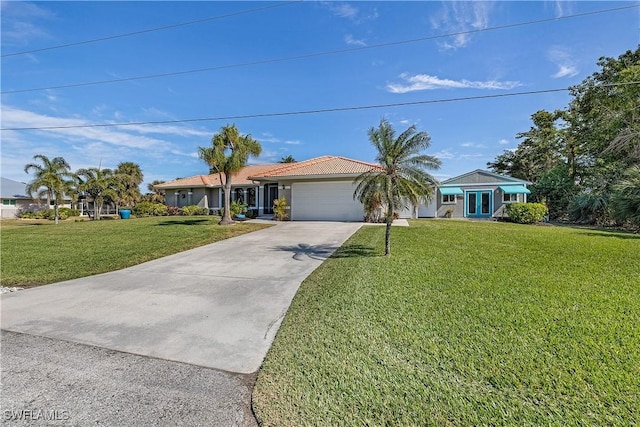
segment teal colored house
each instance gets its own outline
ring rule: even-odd
[[[425,217],[478,218],[500,218],[505,216],[504,209],[505,205],[516,202],[526,202],[530,190],[526,187],[531,182],[478,169],[462,175],[442,181],[432,202],[419,210],[418,216]]]

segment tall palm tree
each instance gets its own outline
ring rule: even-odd
[[[117,200],[118,194],[117,190],[119,183],[114,172],[110,169],[102,169],[99,167],[95,168],[86,168],[80,169],[75,173],[81,180],[79,187],[80,190],[90,195],[94,201],[94,219],[100,219],[100,213],[105,200]]]
[[[211,173],[218,173],[224,189],[224,214],[219,224],[224,225],[234,224],[230,214],[230,199],[231,187],[233,175],[238,173],[247,163],[249,156],[259,157],[262,148],[259,142],[255,140],[249,135],[241,135],[235,125],[236,124],[223,126],[218,133],[214,134],[211,147],[199,147],[198,152],[199,157],[209,165]]]
[[[119,201],[122,205],[131,207],[142,198],[139,187],[143,180],[143,174],[139,165],[133,162],[120,162],[114,172],[119,185],[118,198]]]
[[[57,157],[50,159],[46,156],[41,154],[36,154],[33,159],[42,163],[30,163],[26,165],[24,169],[25,173],[34,172],[34,178],[31,182],[27,184],[26,190],[32,198],[34,193],[37,193],[37,197],[40,198],[46,195],[47,199],[47,206],[51,205],[52,199],[54,203],[54,216],[55,224],[59,223],[59,204],[63,201],[64,195],[71,191],[71,186],[70,181],[73,175],[70,171],[70,166],[63,157]]]
[[[393,127],[386,119],[381,119],[379,126],[370,128],[368,134],[369,140],[377,151],[376,161],[380,164],[381,169],[375,168],[363,173],[355,179],[357,185],[353,196],[365,205],[375,199],[379,199],[386,209],[385,216],[386,227],[385,242],[385,255],[389,256],[391,252],[390,243],[391,227],[395,213],[402,209],[418,206],[422,202],[427,203],[433,196],[433,188],[439,183],[426,169],[439,169],[441,161],[433,156],[422,154],[430,145],[430,136],[425,132],[417,132],[415,124],[396,137]]]

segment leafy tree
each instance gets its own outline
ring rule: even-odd
[[[429,201],[433,195],[433,187],[439,183],[427,170],[439,168],[441,164],[440,160],[433,156],[423,154],[422,151],[428,149],[430,145],[430,136],[425,132],[417,132],[415,124],[396,137],[395,131],[390,123],[385,119],[381,119],[379,126],[370,128],[368,134],[369,140],[377,150],[376,161],[380,164],[381,169],[373,168],[357,177],[355,181],[357,185],[353,196],[364,204],[369,202],[373,198],[379,197],[386,209],[385,216],[386,223],[385,238],[385,255],[389,256],[391,252],[390,241],[391,226],[396,212]]]
[[[118,201],[124,206],[132,207],[142,198],[139,187],[143,180],[143,174],[139,165],[133,162],[120,162],[114,172],[118,185]]]
[[[214,134],[211,147],[199,147],[198,152],[199,157],[209,165],[210,169],[210,173],[218,173],[224,189],[224,206],[230,206],[230,198],[233,175],[237,174],[247,163],[249,156],[259,156],[262,149],[260,143],[252,138],[250,135],[241,135],[235,125],[236,124],[223,126],[218,133]],[[234,224],[229,209],[225,209],[220,224],[225,225]]]
[[[296,162],[295,158],[291,155],[287,155],[287,156],[280,158],[282,159],[278,162],[281,163],[294,163]]]
[[[95,168],[87,168],[79,169],[75,174],[80,178],[81,182],[78,189],[90,195],[94,201],[94,218],[99,220],[102,207],[105,201],[115,201],[118,197],[118,190],[119,182],[117,177],[111,169],[102,169],[99,167]]]
[[[32,181],[27,184],[26,190],[32,198],[35,192],[38,198],[46,195],[47,199],[47,206],[51,205],[52,199],[54,203],[54,216],[55,224],[59,223],[59,204],[63,201],[64,195],[71,192],[73,175],[70,171],[70,166],[63,157],[57,157],[50,159],[46,156],[41,154],[37,154],[32,158],[36,161],[40,160],[41,164],[35,163],[30,163],[24,166],[25,173],[34,172],[34,177]]]

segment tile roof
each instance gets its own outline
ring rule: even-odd
[[[256,178],[297,177],[303,176],[308,177],[334,175],[356,175],[376,169],[382,169],[379,165],[374,164],[351,159],[339,156],[322,156],[304,161],[293,163],[284,164],[260,174],[251,175],[251,177]]]
[[[279,164],[248,165],[233,177],[232,185],[248,185],[253,184],[254,179],[265,178],[292,177],[307,177],[332,175],[345,176],[354,176],[381,167],[378,165],[338,156],[323,156],[293,163]],[[176,180],[156,185],[156,189],[204,187],[222,187],[218,173],[209,175],[200,175]]]
[[[222,186],[219,174],[204,175],[199,175],[175,180],[156,185],[155,188],[159,189],[172,188],[203,187],[218,187]],[[263,174],[264,172],[279,166],[282,164],[264,164],[262,165],[250,165],[243,168],[238,174],[234,175],[232,182],[233,185],[248,185],[254,183],[247,177],[258,174]]]

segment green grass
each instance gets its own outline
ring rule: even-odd
[[[634,425],[640,422],[640,236],[575,228],[527,226],[498,223],[414,220],[409,228],[393,228],[391,258],[383,258],[384,227],[364,227],[302,284],[259,374],[253,397],[254,411],[263,426],[345,425],[434,426],[459,425]]]
[[[126,220],[111,220],[75,222],[68,220],[56,225],[49,221],[30,221],[4,220],[0,222],[0,283],[4,286],[31,287],[116,270],[256,230],[266,226],[257,224],[239,223],[231,227],[217,226],[218,217],[154,217]]]

